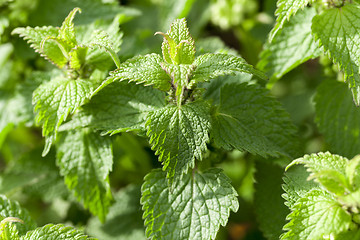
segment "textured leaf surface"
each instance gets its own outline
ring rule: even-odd
[[[281,0],[277,1],[277,9],[275,13],[277,17],[276,22],[276,24],[270,34],[270,40],[272,40],[278,31],[283,28],[283,26],[285,22],[290,20],[290,16],[291,17],[296,14],[296,12],[302,9],[309,4],[313,0]]]
[[[72,45],[72,47],[76,45],[77,43],[75,35],[75,29],[73,21],[74,17],[77,12],[81,12],[80,8],[74,8],[65,19],[62,24],[62,25],[59,29],[59,35],[58,37],[63,39],[68,42]]]
[[[208,81],[219,76],[234,74],[237,72],[243,72],[253,74],[263,79],[267,78],[262,72],[255,69],[249,64],[247,64],[243,58],[231,55],[219,53],[215,54],[207,53],[196,58],[194,62],[196,68],[192,76],[192,81],[199,82]]]
[[[312,30],[316,38],[324,49],[330,53],[330,55],[334,62],[339,64],[341,69],[345,72],[345,77],[352,92],[355,103],[358,105],[360,104],[360,73],[359,71],[360,61],[358,57],[360,54],[360,39],[360,5],[356,4],[349,4],[339,8],[335,8],[326,10],[313,18]]]
[[[185,175],[181,181],[177,182],[176,186],[170,193],[166,180],[164,172],[158,169],[153,171],[145,177],[145,182],[142,187],[142,193],[141,204],[143,205],[145,224],[147,228],[146,233],[147,237],[154,239],[202,239],[206,240],[215,238],[220,225],[225,226],[231,210],[235,212],[238,210],[238,206],[237,193],[231,185],[229,179],[218,169],[210,169],[203,173],[194,173]]]
[[[121,64],[120,68],[112,72],[110,77],[112,81],[121,80],[128,80],[131,82],[144,83],[146,87],[148,85],[153,85],[154,87],[164,91],[168,91],[170,87],[170,77],[166,73],[161,66],[161,64],[163,61],[159,55],[155,54],[151,54],[143,56],[138,56],[128,60]]]
[[[274,38],[271,43],[265,44],[265,48],[260,57],[261,59],[257,66],[260,69],[266,72],[270,77],[272,82],[273,82],[280,78],[285,74],[307,60],[315,58],[320,55],[320,51],[311,33],[311,27],[312,19],[316,14],[315,8],[307,8],[298,13],[288,22],[284,23],[283,27]]]
[[[40,240],[81,240],[94,239],[85,235],[85,234],[78,230],[72,227],[68,227],[61,224],[56,225],[50,224],[40,227],[34,230],[27,233],[26,235],[21,237],[20,240],[35,240],[33,239]]]
[[[195,54],[195,43],[189,32],[186,21],[183,17],[183,19],[177,19],[171,24],[170,29],[164,36],[164,40],[162,45],[162,49],[163,57],[166,62],[170,64],[192,64],[194,60]]]
[[[19,223],[12,223],[17,225],[16,226],[16,227],[19,232],[19,236],[24,234],[28,231],[36,228],[36,224],[34,220],[31,217],[27,210],[22,208],[17,201],[10,200],[3,195],[0,195],[0,216],[3,217],[14,217],[20,219],[24,222],[23,224]]]
[[[359,154],[360,144],[360,109],[354,105],[352,97],[345,84],[337,81],[323,81],[318,89],[314,99],[315,100],[316,116],[315,120],[321,133],[325,135],[325,141],[329,143],[331,152],[336,153],[351,158],[358,154]]]
[[[74,116],[72,121],[61,126],[61,130],[71,129],[71,128],[88,126],[95,129],[103,131],[105,133],[116,134],[114,133],[136,130],[145,131],[145,124],[148,113],[156,110],[165,106],[165,94],[158,90],[152,88],[134,84],[135,83],[114,82],[101,90],[99,93],[94,96],[88,104],[84,105],[81,112]]]
[[[57,78],[41,85],[34,91],[33,98],[34,109],[37,114],[35,121],[43,126],[42,134],[48,139],[43,154],[46,154],[49,150],[52,142],[56,137],[57,131],[62,122],[66,120],[67,116],[71,114],[89,98],[93,89],[93,83],[89,81],[78,79],[79,80],[74,80],[66,78]]]
[[[140,202],[141,193],[140,186],[131,185],[121,190],[114,197],[116,202],[110,207],[108,216],[105,224],[101,224],[98,219],[92,218],[87,225],[87,232],[91,235],[97,237],[102,240],[146,240],[144,224],[142,220],[142,213],[141,209]]]
[[[36,52],[40,53],[41,56],[48,60],[56,65],[61,68],[64,67],[67,62],[66,58],[55,41],[50,40],[46,41],[42,48],[41,45],[42,41],[48,37],[55,38],[58,34],[58,29],[49,25],[48,27],[37,27],[33,28],[29,27],[23,28],[16,28],[11,34],[18,34],[27,41],[30,45],[30,47],[34,48]]]
[[[163,169],[167,171],[167,177],[171,179],[181,177],[183,173],[186,173],[189,167],[193,168],[195,163],[195,159],[202,160],[202,154],[207,148],[206,144],[209,140],[210,120],[210,110],[208,104],[203,101],[198,101],[183,105],[179,108],[173,104],[153,112],[149,114],[148,120],[146,125],[148,130],[147,135],[149,136],[152,149],[156,150],[156,154],[159,155],[159,160],[164,165]]]
[[[74,194],[93,214],[98,216],[101,221],[105,221],[106,215],[110,206],[112,199],[108,176],[112,168],[113,161],[112,156],[111,141],[107,137],[103,137],[86,129],[75,131],[70,131],[65,134],[58,147],[57,158],[57,164],[60,169],[60,174],[65,177],[65,182],[68,187]]]
[[[294,136],[295,130],[290,120],[288,115],[282,108],[279,102],[269,96],[268,92],[254,85],[249,85],[245,84],[229,84],[224,86],[221,90],[220,103],[217,109],[213,114],[212,119],[212,137],[217,145],[226,149],[230,149],[235,148],[241,151],[245,150],[263,156],[278,156],[283,155],[288,156],[292,154],[296,151],[296,142]]]
[[[287,231],[280,239],[321,239],[331,234],[335,234],[348,230],[351,224],[351,215],[345,211],[339,203],[327,192],[319,190],[313,190],[304,196],[304,198],[299,199],[297,203],[294,207],[294,210],[288,217],[291,221],[283,227]]]

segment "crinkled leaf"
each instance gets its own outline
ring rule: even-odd
[[[17,222],[11,224],[15,224],[17,229],[19,233],[19,235],[23,235],[24,234],[28,231],[36,228],[36,223],[31,217],[27,210],[21,207],[17,201],[14,201],[9,199],[3,195],[0,195],[0,216],[6,218],[6,217],[10,217],[17,218],[23,221],[23,223],[19,223]]]
[[[167,106],[153,112],[148,115],[148,120],[146,124],[147,130],[148,128],[147,135],[149,136],[152,149],[156,150],[156,154],[159,155],[159,160],[164,165],[163,169],[167,171],[167,177],[170,178],[170,182],[172,182],[174,177],[178,178],[188,171],[188,167],[193,168],[195,165],[195,159],[202,160],[202,154],[207,148],[206,144],[209,140],[210,122],[210,111],[208,103],[203,101],[198,101],[186,104],[179,107],[172,105]]]
[[[206,240],[215,239],[218,230],[220,225],[225,226],[231,211],[237,212],[239,206],[235,189],[231,185],[229,179],[224,175],[220,169],[210,169],[203,173],[194,172],[184,175],[183,179],[177,182],[174,189],[170,191],[165,178],[166,173],[158,169],[153,171],[145,177],[145,182],[142,187],[142,195],[141,202],[144,212],[143,217],[145,221],[147,237],[151,239],[202,239]]]
[[[66,120],[67,116],[74,113],[76,109],[80,106],[90,97],[93,90],[93,83],[88,80],[84,80],[80,79],[74,80],[62,77],[52,80],[39,86],[34,92],[33,97],[34,110],[37,113],[36,118],[36,122],[42,125],[43,128],[42,133],[47,139],[47,140],[43,154],[46,155],[50,148],[52,142],[56,137],[57,131],[62,122]]]
[[[359,43],[360,31],[360,5],[356,4],[349,4],[339,8],[328,9],[313,18],[312,31],[321,46],[328,52],[335,63],[338,63],[345,74],[345,78],[352,92],[356,105],[360,105],[360,73],[359,69],[360,63],[359,57],[360,53]]]
[[[348,162],[348,163],[345,170],[346,171],[346,175],[348,178],[349,183],[353,188],[353,190],[358,190],[360,186],[360,156],[358,155],[356,156]]]
[[[143,56],[137,56],[121,64],[120,68],[112,72],[110,77],[111,81],[121,80],[119,81],[128,80],[131,82],[144,83],[146,87],[148,85],[152,85],[157,88],[163,91],[168,91],[170,87],[170,78],[163,69],[161,65],[163,61],[158,54],[151,54]]]
[[[292,18],[290,22],[286,22],[283,27],[274,38],[271,43],[265,44],[265,48],[260,56],[261,60],[258,64],[257,67],[267,73],[270,77],[272,82],[274,82],[288,72],[309,59],[317,58],[320,54],[320,50],[311,34],[311,20],[316,14],[315,8],[307,8],[298,13]]]
[[[242,151],[245,150],[263,156],[281,156],[279,155],[289,156],[295,152],[297,144],[294,137],[295,129],[288,115],[278,101],[270,97],[267,91],[255,85],[249,85],[245,84],[228,84],[221,88],[220,103],[216,110],[212,113],[212,137],[217,145],[226,149],[230,149],[235,148]]]
[[[328,193],[321,190],[313,190],[305,195],[304,197],[299,199],[295,205],[292,213],[287,217],[290,222],[283,227],[287,232],[281,236],[281,239],[322,239],[327,236],[331,235],[335,235],[344,231],[348,230],[352,223],[351,215]]]
[[[311,178],[315,179],[318,182],[323,186],[330,192],[335,194],[339,196],[341,196],[350,192],[350,190],[348,182],[346,176],[339,172],[335,170],[323,170],[311,175]]]
[[[190,80],[193,70],[194,72],[195,66],[193,65],[181,65],[169,64],[163,63],[162,66],[163,68],[171,78],[172,79],[172,83],[177,86],[177,91],[178,91],[177,95],[179,95],[181,90],[183,86],[188,88],[190,89],[192,88],[191,83],[193,83],[188,81]]]
[[[103,133],[113,134],[121,132],[136,130],[145,131],[145,124],[148,113],[156,110],[165,106],[165,94],[158,90],[149,87],[145,87],[132,83],[114,82],[101,90],[100,92],[93,97],[89,103],[83,106],[82,111],[78,112],[78,114],[74,116],[72,121],[61,126],[61,130],[87,126],[105,132]]]
[[[234,74],[237,72],[243,72],[253,74],[263,79],[267,78],[262,72],[255,69],[249,64],[247,64],[243,58],[231,55],[219,53],[216,54],[209,53],[201,55],[195,59],[194,64],[197,67],[193,73],[191,80],[195,82],[201,82],[208,81],[217,77],[225,75]]]
[[[65,177],[65,183],[77,198],[87,208],[103,222],[104,222],[112,200],[112,196],[108,176],[112,168],[113,160],[112,155],[111,140],[107,137],[101,136],[97,133],[91,132],[87,129],[83,129],[76,131],[69,131],[65,133],[58,146],[57,159],[57,164],[60,169],[60,174]]]
[[[125,188],[121,189],[114,197],[116,202],[110,207],[108,216],[107,217],[107,221],[102,225],[97,218],[91,218],[87,225],[87,232],[91,235],[97,237],[102,240],[146,240],[145,233],[144,224],[142,220],[142,213],[141,209],[140,202],[141,193],[140,186],[130,185]]]
[[[314,99],[315,101],[316,116],[315,120],[321,133],[325,135],[325,141],[329,143],[331,151],[334,153],[340,154],[349,158],[353,157],[357,154],[359,154],[360,144],[360,109],[354,105],[351,95],[346,86],[346,84],[335,81],[323,81],[318,88]]]
[[[74,47],[77,43],[75,35],[75,29],[73,21],[74,18],[76,13],[78,12],[82,13],[81,12],[80,8],[74,8],[68,15],[63,22],[61,27],[59,29],[59,33],[58,37],[63,39],[68,42]]]
[[[95,239],[89,237],[80,231],[72,227],[68,227],[61,224],[53,225],[55,224],[49,224],[42,227],[37,228],[33,231],[29,231],[26,235],[21,237],[20,240],[48,240],[52,239],[61,240],[80,240]]]
[[[290,20],[290,16],[291,17],[296,14],[298,10],[304,9],[305,5],[306,6],[313,1],[311,0],[278,0],[277,3],[277,9],[275,13],[277,17],[276,22],[276,24],[270,33],[270,41],[273,41],[272,40],[280,29],[282,29],[285,22]]]
[[[58,66],[60,68],[64,67],[67,62],[67,58],[66,58],[56,42],[49,40],[41,46],[42,41],[48,37],[52,38],[56,38],[58,34],[58,29],[49,25],[48,27],[37,27],[33,28],[29,27],[23,28],[17,28],[13,30],[12,34],[18,34],[25,40],[30,43],[30,47],[34,48],[36,52],[40,53],[41,56]]]
[[[69,65],[71,69],[80,70],[83,66],[85,64],[87,52],[88,52],[88,47],[79,45],[75,47],[71,49],[71,50],[69,53]]]
[[[166,62],[170,64],[177,64],[175,65],[184,64],[192,64],[194,60],[195,56],[195,43],[189,32],[185,18],[175,20],[171,25],[169,30],[166,34],[160,33],[164,36],[164,40],[162,45],[162,49],[163,57]]]

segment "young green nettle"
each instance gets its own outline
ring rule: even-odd
[[[360,221],[360,160],[359,156],[349,160],[343,157],[327,152],[309,155],[306,155],[302,158],[293,161],[288,167],[298,164],[304,164],[308,171],[304,171],[303,168],[290,169],[284,178],[285,184],[283,187],[286,192],[283,197],[287,200],[286,204],[292,212],[288,216],[289,223],[284,226],[286,233],[281,236],[282,239],[360,239],[360,233],[359,229]]]
[[[269,36],[269,41],[261,55],[261,60],[258,65],[260,69],[268,73],[271,77],[271,82],[274,82],[288,72],[300,64],[310,59],[319,57],[321,53],[329,55],[333,62],[338,65],[343,72],[353,95],[354,101],[356,105],[360,104],[360,65],[359,56],[360,50],[359,46],[360,18],[360,6],[358,1],[342,0],[332,0],[319,2],[314,0],[278,0],[276,13],[277,17],[276,24]],[[311,7],[307,7],[310,3]]]
[[[30,28],[18,28],[13,31],[13,34],[18,34],[28,41],[34,49],[51,62],[65,72],[52,76],[50,81],[44,83],[36,89],[33,95],[33,99],[34,109],[37,114],[35,121],[43,126],[43,134],[46,138],[46,143],[43,155],[45,155],[49,152],[51,145],[56,138],[58,128],[62,122],[66,120],[69,114],[73,114],[77,108],[85,103],[90,97],[93,91],[98,85],[103,78],[101,71],[108,71],[112,64],[111,60],[106,52],[108,52],[116,64],[119,65],[119,60],[115,52],[119,50],[122,34],[118,32],[119,26],[119,20],[115,19],[112,25],[106,27],[107,29],[98,24],[94,24],[94,26],[82,27],[76,29],[73,22],[76,12],[80,12],[80,8],[75,8],[66,18],[59,29],[51,26]]]
[[[201,171],[196,167],[196,159],[201,161],[209,143],[227,150],[238,149],[266,157],[290,156],[294,149],[294,128],[288,116],[277,101],[269,96],[268,92],[255,84],[241,83],[241,79],[236,82],[223,79],[220,85],[216,77],[240,72],[262,78],[266,77],[238,56],[208,53],[196,57],[195,44],[183,19],[175,20],[167,33],[155,33],[163,36],[162,55],[152,54],[137,56],[122,63],[98,89],[88,104],[84,105],[71,121],[63,125],[59,130],[64,131],[84,127],[100,130],[105,134],[115,134],[121,132],[135,131],[142,135],[146,133],[152,146],[163,165],[163,170],[155,170],[146,176],[142,189],[141,203],[143,206],[147,237],[154,239],[214,239],[220,226],[226,224],[230,211],[237,211],[238,207],[237,194],[228,179],[220,169],[214,168]]]

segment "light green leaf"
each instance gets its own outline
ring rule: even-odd
[[[26,235],[21,237],[20,240],[48,240],[52,239],[61,240],[83,240],[92,239],[96,240],[94,238],[90,238],[80,231],[72,227],[68,227],[61,224],[53,225],[55,224],[49,224],[42,227],[37,228],[33,231],[29,231]]]
[[[145,132],[145,124],[148,113],[156,110],[165,106],[165,93],[150,87],[145,87],[132,83],[114,82],[103,89],[91,99],[89,103],[83,106],[81,111],[74,115],[73,120],[60,127],[63,130],[72,129],[78,127],[90,127],[102,131],[107,134],[117,134],[115,133],[137,130]]]
[[[311,34],[311,20],[316,14],[315,8],[307,8],[298,13],[288,22],[284,23],[283,27],[274,38],[271,43],[265,44],[265,48],[260,56],[261,59],[257,66],[260,69],[268,74],[271,79],[271,83],[273,83],[287,73],[299,65],[307,61],[307,60],[315,58],[319,56],[321,52]]]
[[[339,196],[342,196],[349,193],[351,190],[348,183],[346,176],[339,172],[335,170],[329,169],[331,170],[326,169],[328,170],[323,170],[311,175],[309,178],[314,179],[327,189],[330,192],[335,194]]]
[[[345,170],[346,171],[346,175],[348,178],[350,186],[352,186],[353,190],[355,191],[359,189],[360,185],[360,155],[358,155],[356,156],[348,162],[348,163]]]
[[[185,18],[175,20],[171,25],[169,30],[166,34],[162,33],[158,33],[164,36],[164,40],[162,44],[162,49],[163,57],[166,62],[170,64],[177,64],[175,65],[184,64],[192,64],[194,60],[195,56],[195,43],[189,32]]]
[[[88,47],[80,45],[78,45],[71,49],[69,53],[69,65],[71,69],[80,70],[83,66],[85,64],[87,52],[88,52]]]
[[[140,186],[130,185],[125,188],[120,190],[115,196],[115,203],[110,207],[108,216],[105,224],[101,224],[97,218],[91,218],[87,225],[87,232],[91,235],[97,237],[102,240],[146,240],[144,224],[142,220],[142,213],[141,209],[140,202],[141,193]]]
[[[277,17],[276,22],[276,24],[270,33],[270,43],[280,29],[282,29],[285,22],[290,20],[290,16],[291,17],[296,14],[299,10],[304,9],[307,5],[313,1],[314,0],[278,0],[277,3],[277,9],[275,13]]]
[[[322,239],[327,236],[334,235],[348,230],[352,223],[351,215],[328,193],[320,190],[313,190],[308,193],[302,198],[299,199],[295,205],[292,213],[287,217],[290,222],[283,227],[287,232],[281,236],[281,239]]]
[[[216,145],[229,150],[235,148],[241,151],[245,150],[263,156],[281,156],[279,155],[289,156],[295,152],[297,144],[294,137],[295,129],[290,120],[289,116],[282,108],[279,102],[269,96],[268,92],[255,85],[249,85],[245,84],[229,84],[222,87],[221,92],[219,105],[212,115],[212,137]]]
[[[65,133],[58,146],[57,150],[57,164],[60,169],[60,174],[65,177],[65,183],[77,198],[87,208],[103,222],[104,222],[110,206],[112,198],[108,176],[112,168],[113,161],[112,157],[111,140],[107,137],[103,137],[86,129],[82,129],[77,131],[69,131]]]
[[[121,80],[119,81],[128,80],[131,82],[144,83],[145,86],[152,85],[157,88],[163,91],[168,91],[170,87],[170,78],[163,69],[161,65],[163,61],[158,54],[150,54],[143,56],[137,56],[121,64],[120,68],[110,73],[110,80],[112,81]]]
[[[67,64],[67,59],[55,41],[48,41],[41,47],[42,41],[47,38],[55,38],[58,34],[58,29],[49,25],[48,27],[37,27],[33,28],[29,27],[23,28],[17,28],[13,30],[12,34],[18,34],[25,40],[30,43],[30,47],[34,48],[36,52],[40,53],[40,55],[51,62],[56,65],[60,68],[62,68]]]
[[[325,135],[325,141],[329,143],[332,152],[351,158],[358,154],[359,154],[360,144],[360,109],[354,105],[351,95],[346,86],[346,84],[340,82],[327,80],[329,81],[323,81],[317,90],[314,100],[315,102],[316,116],[315,120],[321,133]]]
[[[19,235],[23,235],[24,234],[28,231],[36,228],[36,224],[34,220],[31,217],[27,210],[21,207],[17,201],[14,201],[7,198],[3,195],[0,195],[0,216],[4,218],[8,217],[17,218],[23,221],[23,223],[17,222],[13,223],[11,223],[16,225],[16,229],[18,230]]]
[[[159,160],[164,165],[163,169],[167,171],[167,177],[170,178],[170,182],[171,184],[174,178],[179,178],[191,168],[195,168],[195,159],[200,160],[202,159],[202,154],[207,148],[206,143],[209,142],[210,120],[210,111],[208,103],[203,101],[196,101],[178,107],[173,105],[169,105],[153,112],[148,115],[148,120],[146,124],[149,140],[153,150],[156,150],[156,154],[159,155]]]
[[[71,46],[71,47],[75,47],[77,44],[76,38],[75,35],[75,29],[73,21],[74,17],[77,12],[81,13],[81,9],[79,8],[74,8],[68,15],[63,22],[61,27],[59,29],[59,33],[58,37],[68,42]]]
[[[319,43],[330,55],[334,62],[339,64],[341,69],[345,72],[345,78],[352,92],[356,105],[360,105],[360,73],[359,69],[360,63],[359,57],[360,51],[359,45],[360,21],[360,5],[356,4],[349,4],[339,8],[328,9],[313,18],[312,31]]]
[[[201,239],[206,240],[215,239],[218,230],[220,225],[225,226],[231,211],[237,212],[239,206],[235,189],[231,185],[229,179],[224,175],[220,169],[210,169],[203,173],[194,172],[184,175],[183,179],[177,182],[174,189],[170,191],[166,181],[165,173],[159,169],[153,171],[145,177],[145,182],[142,187],[142,195],[141,202],[144,212],[143,217],[145,221],[147,237],[151,239],[176,239],[180,240],[185,239]]]
[[[335,239],[338,240],[347,240],[354,239],[352,240],[360,239],[360,231],[358,230],[354,230],[352,231],[344,232],[340,233],[337,235],[336,235]]]
[[[192,76],[191,81],[197,82],[201,82],[208,81],[217,77],[225,75],[234,74],[237,72],[243,72],[253,74],[263,79],[267,78],[262,72],[255,69],[249,64],[247,64],[243,58],[231,55],[218,53],[219,54],[206,53],[208,54],[201,55],[195,59],[194,64],[196,68]]]
[[[93,83],[88,80],[79,79],[75,80],[63,77],[59,77],[41,85],[34,91],[33,98],[34,110],[36,113],[36,122],[42,125],[43,128],[42,133],[47,139],[46,145],[43,154],[46,155],[50,148],[52,142],[56,137],[57,131],[62,122],[66,120],[67,116],[74,113],[76,109],[80,106],[90,97],[93,90]]]

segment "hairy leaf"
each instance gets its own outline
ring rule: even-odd
[[[327,80],[329,81],[323,81],[317,90],[314,100],[315,102],[316,116],[315,120],[321,133],[325,135],[325,141],[329,143],[331,152],[339,154],[351,158],[359,153],[360,145],[360,109],[353,104],[352,98],[345,84],[340,82]]]
[[[352,92],[356,105],[360,105],[360,70],[359,72],[360,61],[358,57],[360,53],[359,43],[360,33],[360,5],[356,4],[349,4],[339,8],[328,9],[313,18],[312,31],[319,43],[330,55],[334,62],[339,64],[341,69],[345,72],[345,78]]]
[[[307,8],[298,13],[292,18],[290,22],[286,22],[283,27],[274,38],[271,43],[265,44],[265,48],[260,56],[261,60],[258,64],[257,67],[267,73],[270,77],[272,82],[274,82],[293,69],[307,60],[315,58],[320,55],[320,51],[311,34],[311,20],[316,14],[315,8]]]
[[[62,24],[62,25],[59,29],[59,33],[58,37],[70,43],[73,48],[77,43],[75,35],[75,29],[73,21],[74,17],[77,12],[81,12],[80,8],[74,8],[65,19]]]
[[[61,224],[53,225],[55,224],[49,224],[42,227],[37,228],[33,231],[29,231],[26,235],[21,237],[20,240],[47,240],[51,239],[62,240],[81,240],[94,239],[85,235],[85,234],[78,230],[72,227],[68,227]]]
[[[268,92],[254,85],[249,85],[245,84],[230,84],[226,85],[221,89],[220,104],[213,113],[212,118],[212,137],[217,145],[226,149],[230,149],[235,148],[242,151],[245,150],[263,156],[281,156],[279,155],[289,156],[294,153],[297,144],[294,136],[295,130],[290,120],[288,115],[281,107],[280,103],[268,95]]]
[[[34,109],[37,114],[36,117],[36,122],[42,125],[43,128],[42,133],[47,139],[43,155],[46,155],[49,150],[53,140],[56,138],[57,131],[62,122],[66,120],[67,116],[74,113],[76,109],[80,106],[90,97],[93,90],[93,83],[88,80],[84,80],[80,79],[74,80],[62,77],[55,79],[41,85],[34,91],[33,98]]]
[[[14,201],[9,199],[3,195],[0,195],[0,216],[4,218],[8,217],[12,217],[17,218],[23,221],[23,223],[14,223],[19,233],[19,235],[23,235],[24,234],[28,231],[36,228],[36,223],[31,217],[27,210],[22,208],[17,201]]]
[[[149,136],[152,149],[156,150],[156,154],[159,155],[159,160],[164,165],[163,169],[167,171],[167,177],[170,178],[170,182],[172,182],[174,177],[178,178],[188,171],[188,168],[194,168],[195,164],[195,159],[202,160],[202,154],[207,148],[206,144],[209,140],[210,120],[210,110],[207,102],[201,101],[197,101],[186,104],[179,107],[171,105],[155,111],[149,114],[146,126],[148,130],[147,135]]]
[[[61,130],[71,129],[78,127],[90,127],[104,132],[102,133],[113,134],[121,132],[137,130],[145,131],[145,124],[148,113],[156,110],[165,106],[165,94],[158,90],[152,88],[134,84],[135,83],[114,82],[103,89],[93,97],[90,102],[82,107],[82,111],[75,115],[74,116],[72,121],[61,126]]]
[[[113,161],[112,156],[111,141],[106,137],[102,137],[95,133],[91,132],[87,129],[84,129],[76,131],[69,131],[65,133],[58,146],[57,159],[57,164],[60,169],[60,174],[65,177],[65,183],[77,198],[80,201],[95,215],[97,215],[102,222],[104,222],[110,206],[112,199],[108,176],[112,168]]]
[[[227,54],[217,53],[218,54],[206,53],[208,54],[201,55],[195,59],[194,64],[197,67],[193,73],[191,80],[195,82],[199,82],[208,81],[217,77],[225,75],[233,74],[237,72],[243,72],[253,74],[263,79],[267,78],[262,72],[255,69],[249,64],[247,64],[243,58]]]
[[[231,185],[229,179],[224,175],[220,169],[210,169],[203,173],[196,172],[185,175],[181,181],[177,182],[176,187],[170,191],[165,178],[165,173],[159,169],[153,171],[145,177],[145,182],[142,187],[142,195],[141,202],[144,212],[143,217],[145,221],[147,237],[151,239],[202,239],[206,240],[215,239],[217,231],[219,230],[220,225],[225,226],[231,210],[236,212],[239,208],[237,197],[237,193]]]
[[[351,215],[345,211],[339,203],[327,192],[320,190],[313,190],[305,195],[303,198],[299,199],[295,205],[292,213],[287,218],[291,221],[283,227],[287,232],[280,239],[321,239],[331,234],[335,235],[344,231],[348,230],[351,224]]]
[[[301,10],[302,9],[310,3],[313,1],[311,0],[278,0],[277,3],[277,9],[275,13],[276,17],[277,15],[276,24],[270,34],[270,41],[273,41],[272,40],[280,29],[282,29],[285,22],[290,20],[290,16],[291,17],[297,13],[297,11]]]
[[[150,54],[143,56],[137,56],[121,64],[120,68],[112,72],[111,73],[110,80],[112,81],[121,80],[119,81],[128,80],[131,82],[144,83],[146,87],[148,85],[152,85],[157,88],[163,91],[168,91],[170,87],[170,78],[163,69],[161,65],[163,61],[158,54]]]
[[[13,30],[12,34],[19,34],[23,38],[29,43],[30,43],[30,47],[34,48],[36,52],[40,53],[40,55],[51,62],[56,65],[60,68],[62,68],[67,64],[67,59],[64,55],[56,41],[48,40],[42,45],[43,40],[47,38],[55,38],[58,34],[58,29],[49,25],[48,27],[37,27],[33,28],[29,27],[23,28],[17,28]]]

